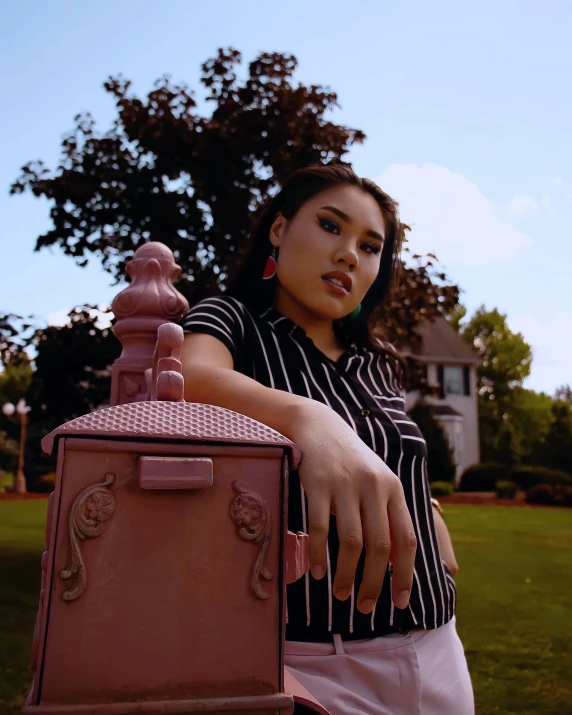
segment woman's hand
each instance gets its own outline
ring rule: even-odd
[[[433,512],[435,528],[438,542],[439,550],[442,559],[451,573],[452,577],[456,575],[459,569],[455,556],[451,537],[445,522],[442,516],[434,506]]]
[[[336,413],[319,402],[301,405],[291,435],[303,454],[299,475],[308,499],[308,514],[310,545],[310,562],[312,574],[319,579],[326,573],[327,542],[330,514],[335,513],[340,546],[333,589],[335,596],[341,600],[347,599],[351,593],[358,561],[364,545],[366,549],[365,567],[357,602],[359,610],[364,613],[372,612],[380,593],[391,552],[393,566],[392,581],[392,600],[396,607],[405,608],[408,603],[412,585],[417,541],[400,480]]]

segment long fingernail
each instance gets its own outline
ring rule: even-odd
[[[314,565],[311,570],[313,577],[317,579],[322,579],[325,574],[326,571],[323,565]]]
[[[397,608],[404,609],[406,608],[409,602],[410,594],[410,590],[401,590],[398,594],[394,602],[394,604]]]

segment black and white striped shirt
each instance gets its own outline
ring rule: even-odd
[[[186,331],[206,333],[219,339],[231,352],[236,370],[269,387],[310,398],[326,404],[342,417],[401,480],[418,541],[413,586],[409,607],[403,610],[393,608],[390,591],[391,568],[386,574],[381,594],[373,612],[367,616],[357,611],[356,600],[363,572],[365,550],[359,560],[352,596],[343,602],[333,597],[332,588],[339,546],[335,518],[331,517],[328,545],[327,575],[318,581],[308,575],[287,587],[287,640],[318,642],[329,641],[334,632],[349,640],[376,637],[419,627],[433,629],[445,624],[453,617],[456,598],[455,584],[439,553],[428,486],[426,444],[418,428],[405,413],[404,390],[394,364],[385,353],[354,345],[335,362],[319,351],[301,328],[272,308],[257,317],[236,299],[223,295],[198,302],[179,322]],[[293,473],[290,478],[288,524],[290,531],[308,531],[306,497],[297,475]]]

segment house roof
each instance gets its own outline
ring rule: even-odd
[[[422,347],[418,354],[409,353],[414,357],[420,359],[424,362],[437,362],[459,364],[479,364],[481,360],[476,350],[463,340],[459,333],[443,317],[439,317],[434,320],[424,322],[417,330],[422,340]]]

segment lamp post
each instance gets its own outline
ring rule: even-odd
[[[26,434],[28,419],[28,414],[31,408],[26,403],[24,399],[20,399],[16,405],[9,403],[5,403],[2,408],[3,413],[10,418],[15,413],[18,415],[20,423],[20,433],[19,456],[17,473],[14,482],[14,490],[18,493],[27,493],[26,482],[24,474],[24,454]]]

